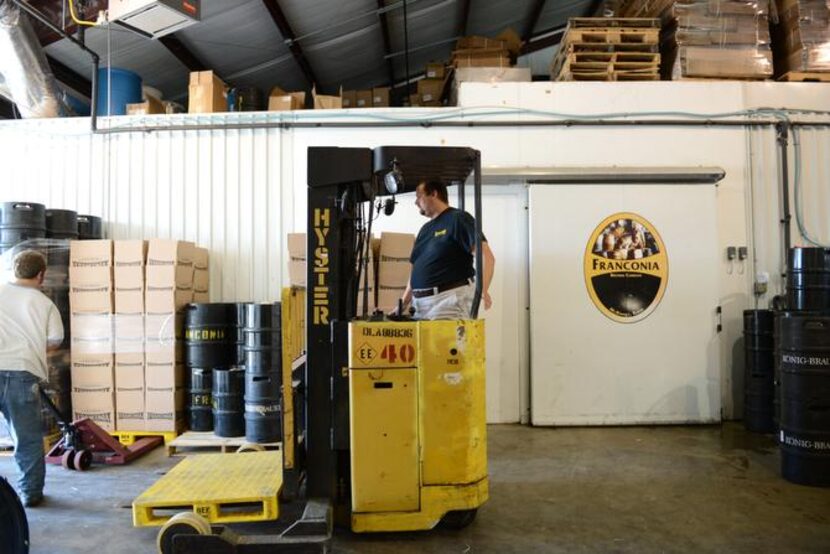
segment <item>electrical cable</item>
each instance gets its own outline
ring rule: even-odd
[[[92,27],[97,26],[97,22],[87,21],[79,19],[76,14],[75,7],[75,0],[69,0],[70,16],[71,18],[77,25],[88,26]]]

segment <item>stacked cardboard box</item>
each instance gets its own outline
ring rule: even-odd
[[[114,327],[116,428],[124,430],[145,430],[145,422],[144,339],[144,309],[145,263],[148,242],[141,240],[116,240],[114,244],[114,272],[115,308]]]
[[[664,41],[666,62],[663,68],[663,78],[720,78],[765,79],[772,76],[772,54],[770,46],[768,11],[768,2],[763,0],[700,0],[675,3],[671,11],[675,21],[668,27],[669,39]],[[674,29],[674,40],[670,39]]]
[[[270,92],[268,102],[268,111],[287,111],[304,109],[306,101],[306,92],[287,92],[279,87],[273,87]]]
[[[506,41],[501,39],[496,39],[478,36],[469,36],[459,39],[453,52],[452,64],[456,67],[508,67],[512,65]]]
[[[372,314],[375,310],[377,306],[377,294],[376,279],[380,245],[380,239],[370,238],[371,246],[368,250],[368,259],[365,264],[365,274],[361,272],[358,285],[357,314],[362,316],[364,309],[364,291],[367,301],[365,304],[367,314]]]
[[[209,254],[206,248],[195,247],[193,261],[194,272],[193,281],[193,297],[192,301],[195,303],[206,303],[210,302],[209,285]]]
[[[225,95],[227,87],[224,82],[220,79],[211,71],[190,72],[188,113],[206,113],[227,112],[227,103]]]
[[[181,310],[193,300],[195,244],[189,242],[173,240],[156,239],[148,241],[146,274],[144,334],[145,338],[145,429],[153,431],[178,431],[184,425],[184,403],[183,334]]]
[[[778,23],[774,28],[775,34],[773,44],[777,74],[781,75],[791,72],[830,72],[830,3],[826,0],[776,0]]]
[[[390,107],[390,87],[375,87],[375,88],[363,90],[344,90],[342,93],[342,108],[358,108],[381,107]]]
[[[380,240],[377,286],[378,292],[377,306],[381,311],[388,312],[397,308],[398,301],[402,296],[409,282],[411,267],[410,258],[415,239],[414,235],[401,233],[382,233]]]
[[[331,95],[322,95],[317,93],[315,88],[313,86],[312,91],[314,109],[338,109],[342,108],[342,89],[337,96]]]
[[[103,428],[109,430],[115,430],[113,334],[112,324],[113,302],[113,258],[112,241],[106,240],[71,241],[69,277],[70,286],[71,368],[73,419],[89,418]]]
[[[443,64],[437,63],[433,63],[426,66],[426,77],[417,82],[417,101],[419,106],[441,106],[445,87],[449,75]]]
[[[306,284],[306,233],[289,233],[287,239],[289,258],[288,268],[290,285],[293,287],[305,288]]]

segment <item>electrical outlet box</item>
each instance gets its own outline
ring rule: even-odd
[[[110,21],[124,23],[155,38],[164,36],[200,21],[200,0],[109,0],[108,17]]]
[[[737,255],[737,251],[736,247],[732,246],[728,246],[730,247],[727,247],[727,259],[731,261],[735,259]]]
[[[738,259],[742,261],[748,258],[748,249],[746,246],[742,246],[738,248]]]

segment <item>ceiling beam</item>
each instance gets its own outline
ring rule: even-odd
[[[559,44],[568,25],[564,24],[559,26],[547,29],[538,33],[523,44],[520,55],[526,55],[555,45]]]
[[[469,19],[471,0],[460,0],[461,11],[459,21],[457,29],[456,36],[466,36]]]
[[[277,27],[309,84],[310,87],[317,83],[317,79],[311,67],[302,51],[300,44],[296,41],[296,37],[281,8],[277,0],[262,0],[272,19]]]
[[[531,10],[530,15],[521,38],[523,42],[528,42],[533,35],[533,31],[539,20],[542,11],[545,4],[545,0],[536,0]]]
[[[198,71],[202,71],[210,69],[195,55],[176,37],[175,33],[158,38],[158,41],[191,72]]]
[[[378,16],[380,21],[383,40],[384,54],[386,57],[387,68],[390,86],[394,86],[395,82],[394,69],[394,64],[392,58],[388,56],[391,54],[391,45],[387,14],[385,8],[385,0],[377,0],[378,9],[379,7]]]
[[[89,98],[91,97],[91,84],[90,80],[82,76],[64,64],[52,57],[47,55],[47,60],[52,71],[56,79],[68,87]]]

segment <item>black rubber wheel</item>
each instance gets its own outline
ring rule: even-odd
[[[23,505],[13,489],[4,478],[0,477],[0,539],[3,551],[12,554],[29,554],[29,529],[25,511]]]
[[[471,524],[475,519],[477,513],[477,509],[472,509],[470,510],[460,510],[447,512],[442,518],[439,525],[444,529],[459,530],[464,528]]]
[[[92,452],[88,450],[84,449],[82,450],[76,451],[73,457],[73,464],[75,469],[79,471],[85,471],[90,468],[93,458]]]

